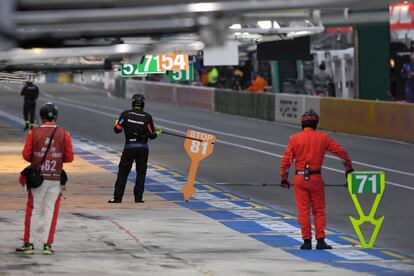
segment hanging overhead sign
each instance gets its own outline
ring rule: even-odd
[[[166,54],[161,54],[156,57],[158,64],[158,70],[162,71],[163,70],[188,70],[189,64],[189,59],[187,54],[175,54],[170,53]]]
[[[391,30],[395,30],[414,29],[414,4],[408,3],[402,3],[400,4],[394,4],[390,5],[390,26]]]
[[[147,76],[145,75],[149,74],[163,74],[167,71],[182,71],[184,72],[174,74],[175,76],[179,76],[177,80],[183,79],[184,80],[192,80],[193,69],[190,70],[189,63],[189,58],[187,54],[160,54],[158,55],[145,55],[142,60],[140,64],[122,64],[122,77]]]
[[[121,76],[124,77],[130,77],[139,76],[144,77],[148,74],[139,72],[139,64],[123,64],[121,68]]]
[[[168,80],[172,82],[179,81],[194,81],[194,64],[190,64],[189,63],[188,70],[177,70],[169,71]]]

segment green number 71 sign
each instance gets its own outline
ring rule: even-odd
[[[350,219],[361,243],[362,247],[367,248],[373,247],[383,221],[385,217],[381,217],[375,220],[375,214],[383,194],[385,187],[385,172],[370,172],[353,172],[348,175],[348,191],[353,201],[360,218],[356,219],[350,216]],[[375,194],[374,202],[368,216],[364,213],[357,197],[358,194]],[[369,222],[375,227],[369,242],[366,241],[361,231],[360,227],[364,222]]]

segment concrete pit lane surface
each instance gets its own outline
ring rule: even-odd
[[[121,111],[130,107],[129,100],[108,97],[104,92],[78,85],[45,84],[39,86],[41,93],[38,106],[50,100],[59,107],[59,123],[72,133],[76,156],[75,163],[66,166],[70,180],[62,205],[54,247],[57,252],[51,256],[43,256],[36,241],[36,255],[16,255],[14,250],[21,242],[26,194],[17,183],[18,172],[26,165],[20,154],[25,138],[21,116],[22,100],[18,94],[21,86],[10,84],[0,84],[0,205],[0,226],[2,235],[0,250],[0,273],[16,275],[28,275],[36,273],[110,275],[273,275],[277,273],[292,275],[310,273],[321,275],[377,274],[410,275],[414,273],[412,233],[414,229],[413,211],[414,175],[411,162],[414,150],[412,145],[398,142],[332,133],[330,135],[345,147],[354,161],[355,170],[385,170],[387,182],[385,192],[376,215],[386,217],[375,248],[365,251],[355,244],[355,234],[347,216],[358,216],[346,189],[341,187],[326,188],[328,231],[327,241],[335,248],[330,251],[300,251],[300,229],[297,222],[293,190],[283,190],[276,186],[248,185],[254,183],[279,183],[278,173],[280,158],[284,151],[289,136],[300,129],[296,127],[150,102],[146,103],[146,111],[153,115],[156,126],[181,135],[189,128],[217,135],[214,154],[202,162],[199,169],[196,195],[188,202],[183,201],[180,188],[186,183],[189,160],[183,148],[183,139],[165,135],[150,143],[150,160],[144,204],[133,204],[132,185],[128,185],[123,204],[110,205],[105,202],[111,198],[120,154],[123,144],[123,135],[115,135],[112,130],[114,121]],[[338,159],[327,157],[323,174],[327,184],[345,184],[342,164]],[[364,200],[364,208],[369,208],[369,200]],[[131,171],[130,181],[136,174]]]

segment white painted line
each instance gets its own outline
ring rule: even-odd
[[[282,155],[277,154],[262,150],[247,146],[218,139],[216,141],[220,143],[252,151],[275,157],[282,158]],[[99,114],[113,118],[118,116],[118,114],[110,113],[102,111],[90,109],[79,104],[73,104],[69,103],[59,100],[55,100],[57,103],[75,108]],[[387,181],[385,182],[390,185],[407,189],[414,190],[414,187],[404,185]],[[333,167],[323,166],[323,168],[332,171],[344,174],[343,170],[332,168]],[[159,126],[166,130],[171,131],[182,134],[186,134],[186,132],[166,127]]]
[[[5,84],[3,84],[2,83],[1,88],[3,88],[9,92],[17,92],[15,93],[21,92],[16,89],[9,86]]]
[[[230,137],[256,142],[283,148],[285,149],[287,146],[287,144],[276,143],[260,139],[229,133],[202,127],[195,125],[173,121],[156,117],[153,118],[156,120],[170,124],[192,128],[209,132]],[[371,164],[364,162],[352,160],[354,164],[356,164],[372,168],[404,175],[414,177],[414,173],[399,170]],[[114,111],[119,112],[119,109],[112,108],[107,106],[87,103],[83,103],[67,99],[60,98],[59,99],[70,102],[78,104],[82,104],[88,106],[98,107]],[[327,154],[326,157],[332,159],[339,160],[339,158],[333,155]]]

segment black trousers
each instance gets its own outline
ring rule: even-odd
[[[116,200],[122,200],[127,180],[132,167],[134,160],[136,164],[136,179],[134,189],[134,194],[135,200],[142,200],[145,187],[145,181],[149,151],[148,148],[130,148],[123,151],[119,165],[119,169],[115,185],[114,198]]]
[[[29,121],[31,125],[32,124],[34,123],[35,116],[36,102],[34,101],[25,101],[23,107],[23,114],[25,122]],[[30,120],[29,118],[30,116]]]

